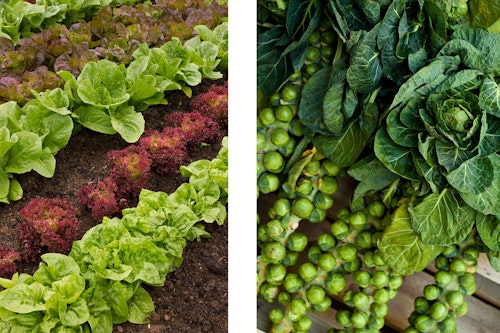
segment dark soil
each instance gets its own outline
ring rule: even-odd
[[[137,325],[126,323],[114,326],[113,332],[211,332],[215,333],[228,331],[228,229],[227,223],[222,226],[208,224],[205,229],[213,236],[188,244],[184,251],[182,265],[168,275],[163,287],[146,287],[155,303],[155,310],[149,324]],[[129,145],[117,135],[106,135],[87,130],[83,130],[72,138],[68,144],[56,156],[57,163],[55,177],[48,179],[44,178],[33,172],[16,177],[23,187],[24,195],[21,200],[10,204],[0,204],[0,246],[10,246],[20,251],[17,239],[17,225],[21,220],[17,212],[31,199],[37,197],[56,197],[70,199],[78,209],[78,216],[82,226],[82,234],[97,223],[91,219],[89,210],[78,205],[76,193],[81,186],[103,180],[109,176],[105,160],[106,153],[111,150],[121,149]],[[173,111],[189,111],[189,100],[182,92],[176,92],[166,96],[170,104],[153,107],[143,112],[147,129],[162,129],[166,115]],[[179,174],[167,177],[154,174],[147,188],[151,190],[171,193],[186,180]],[[220,142],[197,148],[189,157],[185,164],[201,159],[213,159],[219,151]],[[18,264],[18,271],[32,274],[38,268],[38,264],[22,262]],[[193,89],[193,95],[206,91],[212,82],[204,82]],[[227,135],[227,128],[221,131],[221,137]]]

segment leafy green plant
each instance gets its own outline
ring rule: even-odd
[[[332,328],[329,332],[379,331],[383,326],[387,310],[385,302],[395,296],[402,276],[420,272],[434,260],[439,271],[436,275],[436,285],[426,288],[429,298],[418,300],[405,333],[455,330],[457,317],[468,311],[464,301],[476,287],[465,270],[474,271],[478,252],[486,252],[493,266],[498,268],[498,213],[491,203],[497,199],[498,121],[498,54],[492,45],[499,45],[498,34],[488,24],[480,27],[477,22],[478,8],[460,1],[313,1],[258,1],[257,78],[257,196],[275,193],[267,215],[258,215],[257,293],[263,300],[280,303],[280,308],[269,312],[273,332],[305,332],[313,326],[308,311],[324,311],[330,308],[332,296],[342,295],[347,309],[338,310],[335,319],[342,329]],[[340,207],[336,218],[327,218],[340,183],[355,188],[345,207]],[[309,241],[299,228],[302,223],[322,223],[326,221],[332,232]],[[348,274],[358,286],[352,288],[345,283]],[[383,285],[392,274],[394,288]],[[448,286],[440,279],[449,277]]]
[[[167,275],[182,263],[182,253],[187,241],[209,236],[200,222],[210,222],[224,223],[227,215],[227,138],[225,138],[218,155],[212,160],[201,160],[185,167],[183,174],[190,179],[172,193],[155,192],[144,189],[140,194],[137,206],[123,210],[123,218],[103,218],[102,223],[88,230],[80,240],[74,242],[70,254],[47,253],[42,255],[43,261],[33,275],[15,273],[11,279],[0,277],[0,284],[4,289],[0,291],[0,328],[5,331],[20,330],[52,330],[112,332],[113,324],[128,321],[139,324],[146,323],[154,308],[153,301],[143,285],[159,286],[163,284]],[[198,168],[201,164],[203,169],[201,175]]]

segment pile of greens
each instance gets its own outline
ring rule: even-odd
[[[285,308],[270,315],[274,332],[304,332],[311,325],[306,312],[329,308],[327,299],[340,294],[352,311],[336,320],[349,332],[362,328],[376,331],[383,326],[383,312],[372,310],[373,304],[384,304],[397,293],[397,288],[381,303],[374,300],[376,290],[389,287],[373,280],[374,272],[370,262],[358,263],[370,253],[375,253],[379,260],[375,267],[389,275],[402,276],[419,272],[435,260],[437,270],[449,273],[448,283],[436,280],[436,294],[427,298],[427,309],[417,307],[409,322],[408,332],[453,332],[456,317],[465,313],[462,297],[472,294],[475,284],[465,272],[476,270],[478,253],[486,253],[493,267],[500,271],[500,213],[497,204],[500,186],[500,8],[496,1],[424,0],[334,0],[327,2],[309,0],[269,1],[258,1],[258,98],[257,133],[258,189],[260,194],[277,193],[278,197],[266,218],[259,216],[258,239],[258,295],[271,302],[277,299]],[[300,221],[323,222],[333,204],[332,196],[346,176],[356,181],[347,212],[341,210],[332,225],[331,246],[322,246],[301,237],[301,246],[296,246],[295,235]],[[354,290],[327,287],[333,275],[348,275],[367,270],[373,275],[369,283],[360,282]],[[293,275],[302,251],[309,251],[308,260],[317,273]],[[361,305],[349,298],[349,290],[363,295]],[[337,263],[327,267],[320,259],[329,254]],[[342,248],[349,244],[358,252],[348,256]],[[313,247],[318,245],[323,253],[310,254]],[[300,283],[300,288],[290,287],[288,280]],[[363,224],[354,216],[364,215]],[[310,295],[319,293],[323,296],[316,299]],[[341,222],[346,225],[342,229],[336,229]],[[369,234],[372,242],[366,243]]]

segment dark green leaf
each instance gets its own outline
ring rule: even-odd
[[[483,214],[489,214],[500,215],[500,205],[498,205],[498,199],[500,196],[500,157],[497,153],[489,156],[493,166],[493,179],[490,186],[483,192],[476,194],[460,193],[462,197],[467,204]]]
[[[485,112],[484,112],[481,119],[481,123],[480,140],[478,145],[479,151],[479,156],[488,156],[491,154],[500,150],[500,119]]]
[[[349,68],[347,69],[346,78],[351,88],[358,93],[370,93],[378,86],[382,77],[382,67],[379,57],[379,53],[376,47],[376,37],[380,29],[380,25],[378,24],[360,39],[351,50],[351,54]]]
[[[485,78],[480,90],[479,97],[479,106],[487,112],[496,117],[500,117],[500,87],[496,81],[490,76]]]
[[[482,240],[487,247],[491,250],[500,251],[500,219],[493,215],[485,215],[478,212],[476,220],[476,227],[479,234]]]
[[[436,141],[436,152],[438,159],[439,164],[445,167],[448,172],[452,171],[458,167],[473,156],[473,151],[465,150],[458,148],[450,142],[438,138]]]
[[[447,174],[446,177],[450,185],[451,185],[460,192],[472,194],[478,194],[485,191],[491,184],[493,179],[493,166],[489,158],[485,157],[479,158],[477,156],[466,161],[454,170]]]
[[[385,188],[395,181],[399,177],[386,168],[380,161],[373,156],[369,156],[357,161],[348,171],[348,174],[359,182],[355,190],[353,197],[353,201],[364,196],[367,192],[374,190],[378,191]]]
[[[445,189],[438,193],[433,193],[426,196],[423,201],[414,206],[410,204],[409,211],[411,218],[411,223],[414,229],[420,236],[423,242],[427,244],[446,246],[453,244],[458,244],[466,238],[474,224],[476,214],[474,210],[464,203],[456,191],[452,189]]]
[[[285,27],[280,26],[276,26],[271,29],[259,35],[257,42],[257,84],[264,94],[268,96],[272,95],[289,76],[294,72],[290,61],[287,57],[283,55],[284,47],[277,45],[286,33]]]
[[[374,150],[377,157],[388,169],[404,178],[414,180],[421,180],[421,178],[414,167],[410,149],[397,145],[390,137],[384,127],[382,127],[377,132],[375,136]]]
[[[323,105],[324,113],[323,111],[324,122],[330,132],[337,135],[341,133],[344,123],[347,119],[344,118],[344,114],[342,112],[345,84],[345,79],[346,71],[344,62],[340,62],[335,64],[334,64],[330,78],[330,86],[324,97]]]
[[[299,117],[304,125],[307,126],[317,132],[323,134],[330,134],[330,131],[324,121],[323,110],[323,106],[325,95],[327,92],[330,79],[331,68],[325,67],[314,74],[307,82],[304,86],[302,92],[302,97],[299,106]]]
[[[340,136],[326,135],[318,135],[313,139],[313,143],[318,150],[329,159],[340,167],[347,167],[352,165],[357,159],[365,147],[366,140],[359,126],[356,122],[352,122],[345,126],[343,132]]]
[[[387,124],[386,126],[387,132],[393,141],[397,144],[408,148],[417,146],[418,140],[417,136],[419,132],[416,131],[407,127],[402,123],[401,118],[401,108],[397,108],[392,110],[388,115],[386,119]]]

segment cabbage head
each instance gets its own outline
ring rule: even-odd
[[[477,214],[500,216],[500,154],[500,34],[477,28],[454,31],[450,41],[444,45],[436,57],[409,78],[400,88],[389,107],[385,122],[376,133],[374,149],[377,157],[387,169],[418,186],[424,194],[414,200],[409,208],[413,227],[425,241],[431,244],[444,245],[460,242],[473,227]]]

